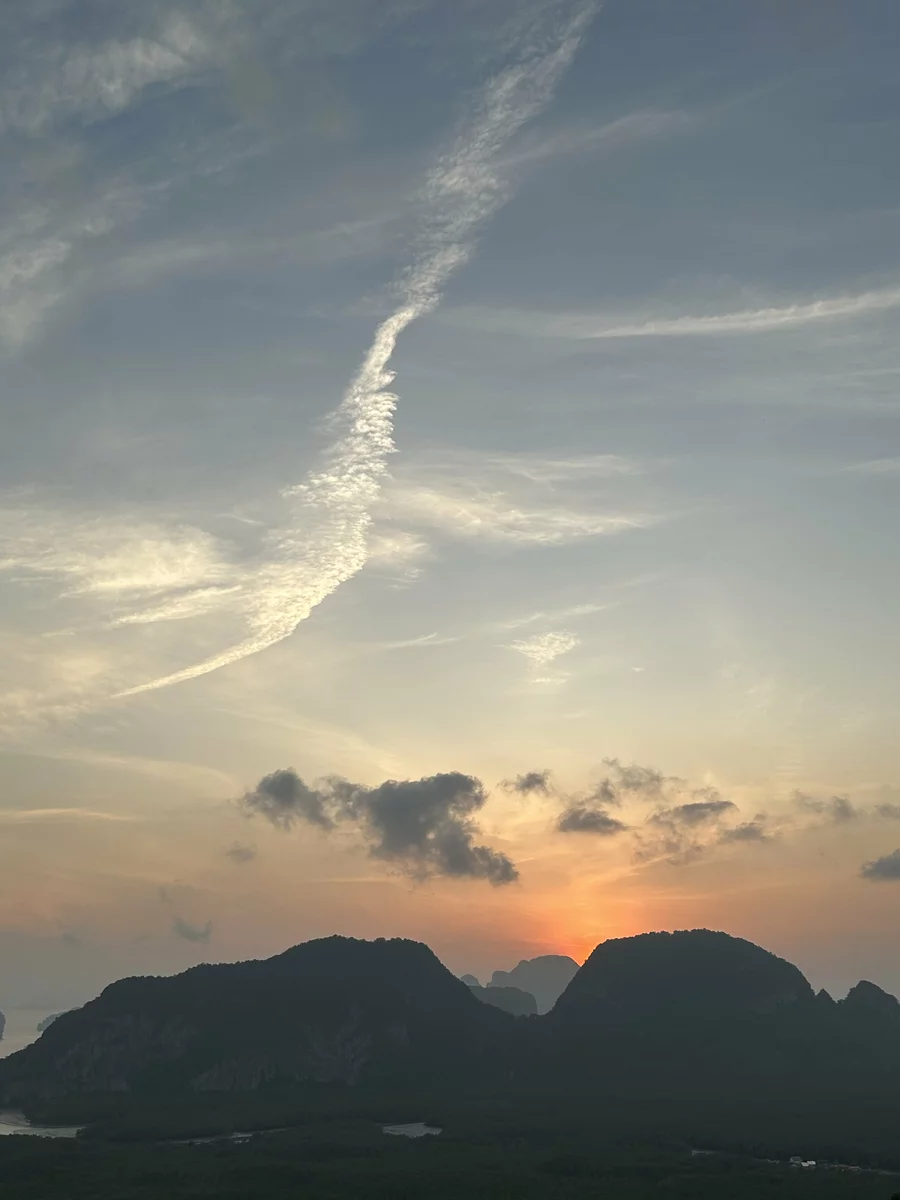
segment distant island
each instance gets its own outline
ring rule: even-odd
[[[495,971],[488,986],[492,988],[515,987],[533,995],[536,1001],[538,1013],[543,1014],[549,1012],[570,983],[579,969],[577,962],[568,956],[547,955],[521,961],[510,971]]]
[[[474,996],[487,1005],[491,1005],[514,1016],[528,1016],[537,1015],[538,1010],[536,1001],[533,995],[518,988],[512,987],[482,987],[477,982],[468,984]]]
[[[64,1015],[64,1011],[59,1013],[51,1014],[38,1023],[36,1028],[38,1033],[42,1033],[61,1016]]]

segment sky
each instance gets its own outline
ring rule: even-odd
[[[81,1004],[114,978],[270,954],[328,933],[423,939],[452,970],[484,976],[539,953],[585,957],[599,940],[657,929],[716,927],[766,945],[839,997],[861,976],[900,992],[900,683],[897,672],[900,313],[899,6],[888,0],[326,0],[6,0],[0,25],[0,1008]]]

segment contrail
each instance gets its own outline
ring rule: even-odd
[[[265,649],[288,637],[313,609],[365,566],[371,516],[393,447],[393,420],[398,397],[389,389],[395,375],[389,366],[401,333],[414,321],[432,311],[439,304],[441,288],[471,254],[476,228],[505,204],[509,191],[495,160],[507,141],[549,103],[603,0],[590,0],[573,11],[572,4],[545,5],[515,63],[490,80],[455,143],[427,176],[421,196],[427,214],[414,261],[399,283],[399,306],[378,328],[370,349],[334,417],[342,433],[324,456],[321,467],[285,493],[295,517],[290,526],[273,532],[268,539],[270,558],[252,580],[255,590],[245,604],[251,636],[226,650],[188,668],[119,693],[128,696],[191,680]]]

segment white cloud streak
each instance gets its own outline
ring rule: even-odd
[[[562,631],[547,633],[530,638],[519,640],[510,644],[509,648],[523,655],[538,667],[544,668],[560,657],[574,649],[579,644],[579,640],[572,632]]]
[[[881,476],[900,475],[900,457],[893,457],[870,460],[852,464],[842,468],[844,472],[849,473],[876,477]]]
[[[623,320],[601,313],[550,313],[534,311],[483,308],[476,306],[461,308],[447,314],[446,320],[462,327],[526,337],[542,337],[581,341],[658,337],[673,338],[722,335],[735,336],[787,331],[824,322],[866,317],[900,308],[900,288],[887,288],[862,293],[824,298],[807,302],[705,315],[661,316]]]
[[[150,85],[168,83],[186,76],[209,59],[210,45],[197,28],[183,15],[171,12],[161,24],[155,36],[138,36],[128,40],[111,40],[99,45],[59,45],[47,49],[39,62],[24,60],[18,71],[8,76],[0,104],[0,131],[12,130],[38,135],[53,123],[77,117],[91,121],[126,109],[137,94]]]
[[[509,494],[471,491],[461,484],[448,482],[443,488],[425,487],[407,488],[393,496],[395,512],[419,524],[431,526],[455,538],[506,542],[523,546],[543,546],[562,545],[585,539],[648,526],[655,519],[646,514],[592,512],[560,506],[521,506]]]
[[[563,458],[530,454],[500,455],[458,451],[409,462],[386,482],[374,515],[383,520],[465,541],[505,543],[519,547],[564,545],[586,539],[647,527],[659,519],[652,513],[611,503],[606,486],[610,480],[623,481],[643,475],[648,468],[632,460],[610,455],[592,455]]]
[[[395,375],[389,366],[400,336],[411,323],[434,310],[449,276],[470,258],[476,229],[501,207],[509,192],[496,161],[509,139],[548,104],[599,5],[591,1],[574,10],[567,4],[536,9],[530,40],[515,63],[491,79],[454,145],[427,177],[422,195],[426,215],[417,256],[400,282],[398,308],[379,326],[371,347],[333,419],[340,433],[318,469],[286,493],[294,518],[289,527],[274,531],[268,540],[269,558],[256,577],[256,589],[248,605],[249,636],[237,645],[185,669],[127,690],[123,695],[132,695],[191,680],[255,654],[288,637],[313,609],[365,566],[373,511],[394,445],[393,419],[398,397],[389,389]],[[570,14],[560,30],[560,17]]]
[[[87,516],[78,517],[27,506],[7,505],[0,507],[0,569],[26,579],[38,580],[53,577],[66,581],[69,596],[91,596],[114,601],[126,596],[166,594],[169,605],[178,606],[178,591],[183,589],[182,603],[196,602],[210,591],[220,594],[229,575],[215,539],[205,532],[183,525],[172,530],[148,521],[131,523]]]
[[[80,808],[55,808],[0,810],[0,822],[29,824],[33,823],[64,820],[113,822],[114,823],[132,823],[139,818],[124,814]]]

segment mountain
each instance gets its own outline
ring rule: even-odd
[[[477,984],[468,984],[471,991],[481,1002],[493,1006],[514,1016],[528,1016],[537,1015],[537,1004],[534,996],[516,987],[497,987],[493,986],[485,988]]]
[[[132,978],[115,983],[83,1008],[60,1015],[34,1044],[0,1061],[0,1107],[93,1092],[131,1092],[143,1097],[195,1092],[251,1090],[311,1083],[403,1087],[549,1086],[573,1097],[592,1089],[607,1096],[624,1086],[654,1094],[721,1090],[763,1104],[793,1088],[816,1096],[889,1093],[900,1069],[900,1003],[871,983],[861,982],[840,1003],[812,989],[797,967],[749,942],[704,929],[611,940],[600,944],[572,978],[551,1012],[522,1021],[509,1014],[537,1009],[542,1001],[511,987],[472,988],[453,976],[424,944],[400,940],[367,942],[335,937],[306,943],[268,960],[195,968],[172,978]]]
[[[489,984],[489,988],[502,987],[514,987],[534,995],[538,1012],[543,1014],[551,1009],[579,969],[577,963],[567,956],[549,955],[521,961],[511,972],[495,971]]]
[[[605,1074],[662,1078],[780,1078],[801,1079],[884,1071],[900,1064],[900,1025],[875,1028],[868,1015],[874,1005],[880,1013],[890,1008],[887,995],[867,984],[838,1005],[825,992],[817,995],[797,967],[752,943],[720,932],[694,930],[610,940],[598,946],[575,976],[549,1016],[536,1056],[543,1072],[568,1077],[601,1068]]]
[[[336,937],[305,943],[269,960],[197,967],[171,978],[130,978],[109,986],[95,1001],[58,1017],[35,1043],[0,1062],[0,1102],[15,1103],[79,1092],[132,1092],[149,1093],[256,1089],[264,1086],[305,1082],[353,1084],[364,1081],[395,1085],[484,1079],[505,1074],[512,1020],[506,1013],[478,1001],[467,986],[453,976],[424,944],[401,940],[366,942]]]
[[[894,1023],[900,1023],[900,1001],[871,982],[864,980],[855,985],[840,1003],[840,1007],[846,1012],[856,1015],[861,1019],[869,1017],[879,1021]]]
[[[634,1015],[711,1014],[719,1012],[772,1012],[784,1006],[813,1000],[814,992],[798,968],[748,941],[717,932],[694,930],[671,933],[650,933],[601,943],[577,972],[558,1003],[560,1013],[569,1014],[586,1004],[600,1005],[607,1013],[624,1012]]]

